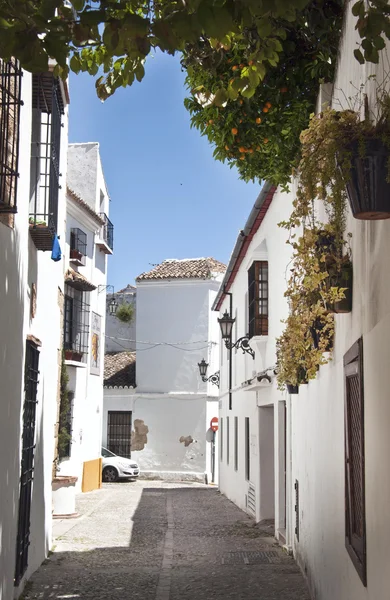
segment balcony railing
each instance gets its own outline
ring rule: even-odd
[[[89,329],[89,314],[90,310],[89,301],[89,293],[79,291],[66,284],[65,287],[64,320],[64,343],[65,359],[80,362],[86,362],[88,351]]]
[[[112,223],[105,213],[100,213],[100,218],[105,222],[101,229],[100,237],[109,250],[107,253],[111,254],[113,250],[113,236],[114,228]],[[104,247],[100,244],[100,248],[104,250]]]

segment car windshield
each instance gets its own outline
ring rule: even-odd
[[[114,453],[103,447],[102,448],[101,452],[102,456],[102,457],[106,458],[111,457],[115,457],[116,455]]]

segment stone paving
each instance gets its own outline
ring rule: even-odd
[[[32,577],[22,597],[26,600],[104,599],[121,600],[181,600],[198,599],[227,600],[235,598],[245,600],[310,600],[303,578],[293,559],[284,552],[265,531],[256,526],[252,519],[225,498],[214,488],[198,484],[170,484],[162,482],[138,481],[134,483],[104,484],[103,489],[79,496],[78,503],[79,519],[54,521],[55,547],[50,557]]]

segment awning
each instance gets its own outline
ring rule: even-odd
[[[82,291],[91,291],[95,290],[97,286],[92,283],[83,275],[75,271],[71,268],[69,268],[65,275],[65,283],[77,290]]]

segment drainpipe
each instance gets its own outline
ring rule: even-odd
[[[229,354],[229,410],[232,410],[232,348],[230,343]],[[233,316],[233,300],[232,296],[233,296],[231,292],[224,291],[225,295],[229,296],[230,308],[229,307],[230,315],[232,318]]]

